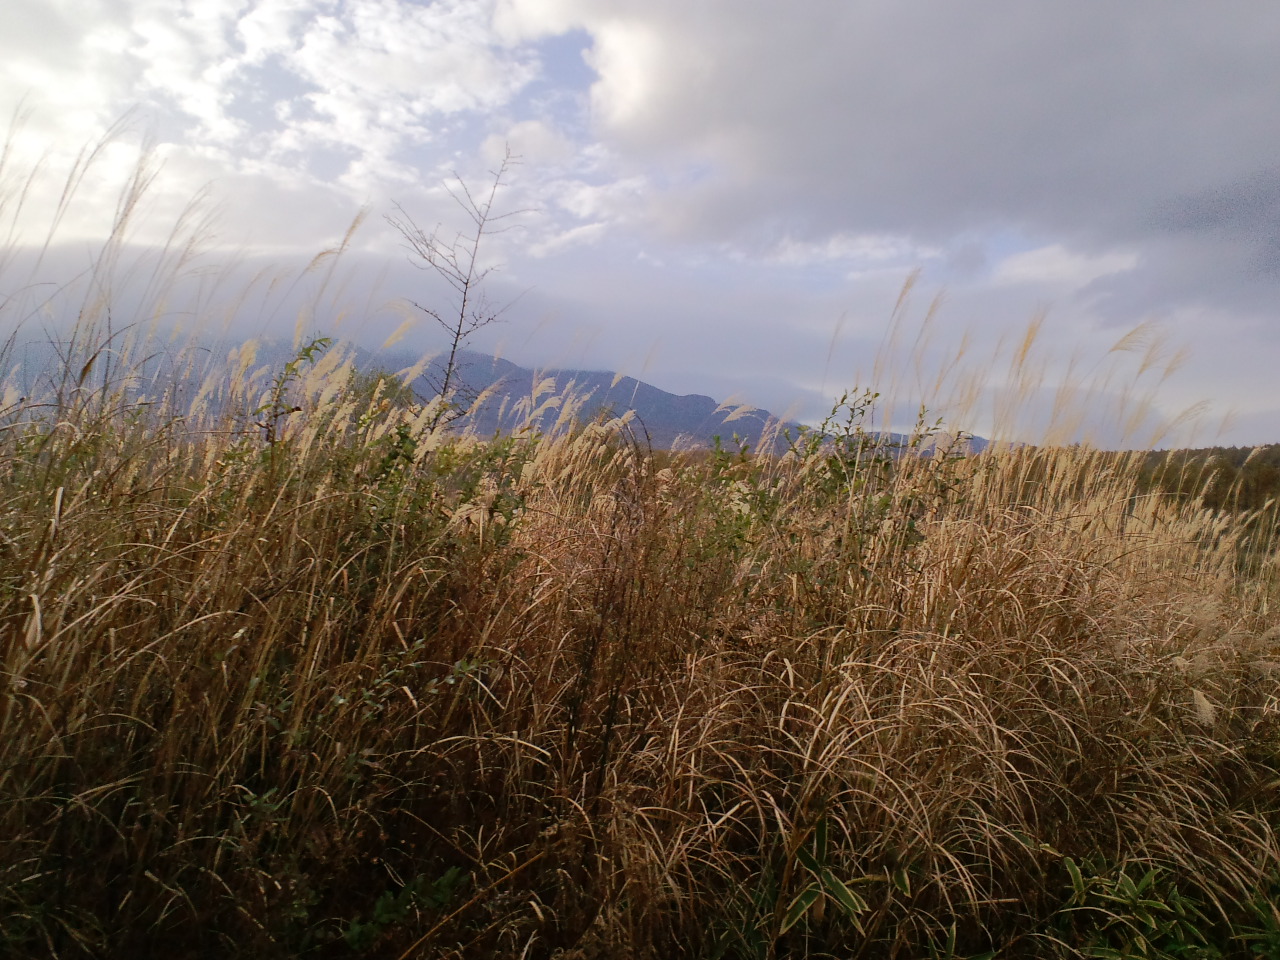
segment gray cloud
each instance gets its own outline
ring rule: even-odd
[[[1011,0],[980,5],[854,3],[789,5],[736,0],[732,3],[659,4],[631,34],[603,13],[582,14],[600,30],[593,62],[603,75],[595,91],[602,135],[641,165],[664,164],[676,170],[709,163],[718,175],[672,190],[668,223],[683,232],[714,231],[776,217],[816,233],[849,227],[944,236],[993,221],[1105,243],[1144,235],[1156,227],[1157,212],[1180,198],[1251,182],[1275,169],[1280,136],[1280,107],[1273,95],[1280,82],[1273,41],[1280,36],[1280,10],[1240,2],[1212,8],[1164,3],[1029,5]]]

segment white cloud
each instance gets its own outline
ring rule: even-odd
[[[536,72],[536,63],[524,58],[515,57],[496,47],[496,39],[489,27],[487,5],[450,0],[422,6],[389,0],[351,0],[343,6],[344,18],[319,16],[304,30],[295,49],[284,52],[286,65],[305,79],[358,104],[368,113],[383,99],[391,99],[417,116],[471,109],[492,108],[506,102]]]
[[[315,0],[260,0],[237,22],[236,31],[242,45],[242,59],[245,64],[259,65],[272,56],[286,53],[294,48],[295,40],[304,24],[314,16]]]
[[[819,262],[847,262],[850,267],[882,267],[889,264],[896,264],[909,269],[925,261],[942,256],[939,248],[918,246],[908,236],[881,234],[862,234],[850,232],[840,232],[818,240],[802,240],[787,235],[775,247],[769,259],[788,265],[801,265]]]
[[[9,96],[0,95],[0,109],[11,109],[25,90],[41,115],[34,125],[51,138],[81,144],[134,104],[161,108],[161,137],[179,137],[189,144],[233,146],[241,158],[295,155],[295,163],[316,146],[346,150],[366,166],[394,165],[397,152],[433,139],[439,120],[463,112],[486,112],[502,107],[538,74],[539,63],[528,51],[512,48],[491,29],[491,3],[444,0],[425,5],[394,0],[267,0],[257,5],[244,0],[139,0],[106,8],[63,0],[16,0],[19,9],[0,37],[0,72]],[[275,104],[265,115],[245,111],[250,101]]]
[[[521,42],[563,33],[586,25],[593,4],[588,0],[498,0],[493,19],[495,29],[510,42]]]
[[[595,43],[586,60],[601,77],[592,89],[592,104],[603,127],[624,131],[631,127],[642,128],[664,119],[657,109],[661,104],[663,80],[668,76],[667,69],[679,72],[679,65],[671,63],[676,45],[663,35],[659,26],[642,20],[607,19],[595,26],[592,32]]]
[[[637,176],[603,183],[590,183],[577,180],[564,180],[554,192],[555,203],[561,209],[582,220],[606,219],[613,220],[628,219],[641,204],[650,191],[650,185],[644,177]]]
[[[1135,269],[1139,263],[1138,254],[1131,252],[1113,252],[1097,255],[1092,255],[1071,251],[1059,243],[1010,255],[997,264],[992,275],[992,283],[999,285],[1027,284],[1078,289],[1096,280]]]
[[[495,133],[485,140],[480,152],[489,163],[500,162],[508,148],[523,164],[539,167],[564,165],[578,155],[574,145],[562,134],[542,120],[526,120],[514,124],[502,133]]]
[[[196,120],[202,126],[199,135],[214,142],[231,142],[245,132],[245,125],[228,114],[236,70],[228,32],[240,5],[207,3],[189,6],[176,14],[164,4],[140,7],[131,25],[125,50],[140,66],[140,90],[161,99],[170,99],[181,112]]]
[[[530,246],[529,254],[537,259],[561,253],[572,247],[596,243],[603,237],[607,229],[607,223],[596,222],[573,227]]]

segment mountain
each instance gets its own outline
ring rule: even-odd
[[[634,410],[633,428],[638,438],[656,449],[711,447],[719,435],[725,447],[736,450],[739,442],[755,449],[766,427],[778,420],[767,411],[732,404],[722,405],[709,396],[673,394],[641,381],[609,372],[560,369],[536,370],[481,353],[465,352],[458,357],[459,382],[455,395],[463,401],[480,396],[480,400],[457,425],[484,436],[513,431],[525,423],[534,405],[556,397],[577,399],[576,421],[588,421],[604,412],[615,416]],[[182,356],[203,356],[204,374],[215,374],[238,342],[215,342],[177,347],[161,342],[136,347],[130,359],[117,360],[115,350],[96,350],[82,345],[35,338],[0,346],[0,379],[27,395],[43,391],[56,392],[66,373],[92,390],[106,381],[137,378],[157,384],[190,376]],[[398,374],[416,367],[421,356],[407,352],[372,352],[348,343],[357,369],[366,372],[377,370]],[[280,371],[297,358],[296,349],[283,340],[259,339],[252,368]],[[409,385],[423,401],[436,395],[446,358],[437,355]],[[548,404],[537,419],[544,430],[554,425],[562,412],[559,403]]]
[[[563,369],[533,370],[500,358],[469,352],[461,356],[461,396],[482,396],[472,412],[461,422],[483,436],[513,430],[523,422],[534,403],[564,394],[583,399],[576,418],[586,421],[602,413],[618,415],[630,410],[635,412],[633,427],[637,436],[656,449],[711,447],[718,435],[725,446],[736,450],[738,441],[755,448],[767,426],[778,421],[769,411],[721,404],[707,395],[675,395],[645,382],[610,372]],[[436,358],[411,386],[423,397],[434,396],[443,372],[444,358]],[[357,352],[357,364],[367,369],[371,362],[391,371],[411,367],[416,360],[408,355],[363,356]],[[539,420],[544,427],[552,425],[561,412],[557,404],[543,413]],[[795,431],[799,424],[783,424]]]
[[[561,404],[546,401],[566,397],[578,402],[571,419],[584,423],[603,413],[616,416],[634,410],[632,427],[638,439],[655,449],[708,449],[718,438],[726,449],[759,448],[763,434],[781,429],[797,436],[801,426],[794,422],[781,423],[767,410],[723,403],[703,394],[676,395],[634,378],[605,371],[527,368],[501,358],[465,351],[459,356],[457,397],[480,399],[458,424],[484,437],[512,431],[526,423],[531,409],[543,404],[537,423],[544,429],[552,428],[562,413]],[[76,374],[93,352],[52,341],[15,342],[8,351],[0,348],[0,378],[29,396],[41,384],[54,390],[64,368]],[[128,373],[158,382],[190,376],[182,357],[194,353],[206,357],[211,365],[205,372],[214,373],[238,341],[193,346],[189,352],[163,343],[137,354],[145,359],[114,362],[111,350],[100,353],[87,386]],[[408,352],[373,352],[347,343],[357,370],[403,374],[419,365],[420,355]],[[297,350],[284,341],[258,339],[253,368],[280,371],[297,358]],[[444,371],[445,357],[435,356],[409,386],[422,401],[436,395]],[[901,449],[907,438],[897,433],[882,435],[889,449]],[[976,454],[987,445],[981,438],[971,438],[965,447]]]
[[[482,397],[469,416],[459,422],[484,436],[511,431],[522,425],[536,390],[539,402],[564,393],[585,399],[576,417],[586,422],[603,411],[615,415],[634,410],[634,432],[655,449],[711,449],[718,436],[725,449],[736,450],[740,444],[756,450],[765,432],[786,431],[796,437],[802,427],[794,421],[782,422],[768,410],[730,403],[719,403],[707,395],[676,395],[639,380],[610,372],[567,369],[532,370],[507,360],[473,352],[460,354],[461,396]],[[422,398],[436,395],[445,360],[436,357],[412,386]],[[377,364],[390,371],[411,367],[418,359],[407,355],[356,358],[362,370]],[[876,434],[891,456],[907,450],[910,438],[903,433]],[[968,453],[980,453],[989,442],[981,437],[966,437],[963,448]],[[557,405],[538,418],[544,428],[554,424],[561,411]],[[930,439],[915,449],[927,455],[934,447]]]

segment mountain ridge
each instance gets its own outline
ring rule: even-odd
[[[521,366],[510,360],[468,350],[461,354],[459,392],[480,399],[460,423],[484,435],[507,432],[519,426],[525,412],[521,408],[558,392],[586,398],[578,417],[589,420],[604,411],[616,414],[634,410],[636,425],[652,446],[659,449],[711,447],[718,435],[726,446],[737,437],[741,444],[755,448],[770,427],[798,430],[801,424],[781,421],[768,410],[747,405],[727,404],[703,394],[675,394],[638,379],[614,372],[561,368],[541,369]],[[409,386],[423,397],[434,395],[443,371],[444,359],[436,356]],[[387,368],[409,369],[420,360],[407,353],[369,354],[368,362]],[[541,391],[548,378],[555,384],[550,395]],[[358,351],[357,366],[366,366]]]

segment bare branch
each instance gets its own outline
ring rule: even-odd
[[[521,161],[508,147],[497,170],[492,171],[487,193],[478,200],[464,179],[455,171],[453,175],[458,186],[446,184],[445,189],[473,223],[473,231],[454,233],[452,240],[446,240],[440,223],[429,233],[423,230],[400,203],[394,204],[395,213],[384,218],[401,236],[408,251],[408,259],[415,267],[435,273],[454,293],[453,302],[447,310],[435,310],[412,300],[407,301],[416,309],[439,324],[449,338],[449,348],[443,372],[433,385],[445,401],[433,426],[452,421],[467,414],[475,403],[476,394],[461,381],[462,353],[472,335],[484,327],[499,320],[514,302],[492,310],[483,285],[497,266],[480,267],[480,251],[485,238],[508,231],[517,224],[507,222],[529,210],[516,210],[494,214],[494,205],[512,167]]]

